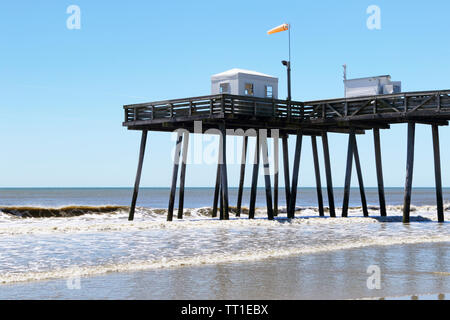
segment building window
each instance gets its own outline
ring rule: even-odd
[[[254,94],[254,88],[252,83],[246,83],[245,86],[245,95],[248,95],[253,96]]]
[[[265,88],[265,97],[268,98],[273,98],[273,87],[270,85],[266,85]]]
[[[229,83],[221,83],[220,86],[220,93],[222,94],[226,94],[230,93],[230,87]]]

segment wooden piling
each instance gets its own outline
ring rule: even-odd
[[[332,217],[336,217],[334,201],[334,195],[333,190],[332,177],[330,159],[328,140],[327,132],[325,131],[323,132],[322,133],[322,140],[324,156],[325,169],[326,173],[327,187],[328,199],[330,215]]]
[[[268,155],[267,135],[267,131],[268,130],[264,129],[260,131],[262,131],[263,135],[261,139],[261,150],[263,161],[264,174],[265,182],[266,200],[267,208],[267,215],[269,220],[273,220],[274,218],[274,212],[272,204],[272,192],[270,174],[269,160]]]
[[[273,208],[274,206],[273,212],[274,216],[278,216],[278,211],[279,189],[279,134],[273,135],[273,131],[272,130],[272,134],[274,149],[274,195]]]
[[[410,223],[410,208],[411,200],[412,184],[413,176],[414,154],[415,128],[415,122],[409,122],[408,124],[407,157],[406,175],[405,184],[404,196],[403,217],[403,223]]]
[[[320,171],[320,167],[318,153],[317,144],[317,140],[316,136],[312,135],[311,138],[312,149],[314,165],[316,182],[316,186],[318,202],[319,214],[322,218],[324,215],[323,199],[321,181]]]
[[[354,136],[354,132],[352,131],[349,135],[348,147],[347,158],[346,170],[345,179],[344,191],[343,200],[342,213],[342,217],[347,217],[348,215],[348,210],[349,198],[350,188],[352,169],[352,165],[354,153],[354,145],[355,141]]]
[[[356,136],[357,135],[353,134],[354,144],[354,157],[358,180],[360,192],[362,207],[364,217],[368,217],[369,216],[365,191],[362,172],[359,155],[357,144]]]
[[[213,218],[217,217],[217,211],[219,198],[220,186],[220,176],[221,170],[220,163],[220,159],[217,161],[219,162],[217,166],[216,179],[215,189],[214,196],[212,211],[212,216]]]
[[[387,215],[385,197],[384,186],[382,166],[381,148],[380,143],[380,132],[378,128],[374,128],[373,130],[374,138],[375,154],[376,166],[377,175],[378,189],[380,209],[380,214],[382,217],[386,217]]]
[[[248,140],[248,136],[244,136],[243,139],[242,155],[241,160],[240,177],[239,181],[239,185],[237,201],[237,208],[236,217],[240,217],[241,212],[242,200],[244,184],[245,174],[246,165],[247,153]]]
[[[290,201],[290,184],[289,163],[288,142],[289,135],[286,133],[282,135],[283,158],[284,175],[285,185],[286,205],[287,211],[288,213],[288,209]]]
[[[223,194],[224,193],[220,192],[220,203],[219,218],[220,220],[224,220],[225,219],[224,206],[224,199]]]
[[[174,200],[175,202],[176,187],[178,174],[178,170],[181,150],[182,137],[183,137],[181,130],[179,130],[177,134],[176,148],[174,158],[174,164],[172,178],[172,184],[170,193],[168,210],[167,221],[171,221],[173,220]]]
[[[255,146],[255,151],[253,167],[252,179],[251,190],[250,198],[249,213],[249,219],[254,219],[255,215],[256,196],[257,194],[257,186],[259,169],[260,157],[260,136],[258,131],[257,134]]]
[[[223,219],[229,220],[229,207],[228,190],[227,167],[226,154],[227,156],[226,149],[226,130],[225,123],[220,124],[220,133],[221,131],[220,140],[220,149],[219,154],[220,152],[221,166],[221,194],[223,198]]]
[[[295,153],[293,166],[293,170],[292,185],[290,195],[290,201],[288,214],[288,218],[290,218],[290,219],[295,217],[296,201],[297,192],[298,184],[298,180],[299,170],[301,155],[302,140],[303,136],[301,131],[299,130],[297,133]]]
[[[439,128],[437,124],[433,124],[432,127],[433,146],[434,156],[435,178],[436,193],[437,207],[437,211],[438,221],[443,224],[444,221],[444,215],[443,200],[442,191],[441,168],[440,156],[439,133]]]
[[[189,132],[185,132],[184,134],[183,143],[182,160],[180,178],[179,200],[178,210],[178,214],[177,219],[183,219],[184,201],[185,179],[186,172],[187,160],[189,144]]]
[[[147,136],[147,130],[143,130],[142,133],[140,147],[140,151],[138,165],[137,171],[134,188],[131,206],[130,207],[129,217],[129,221],[133,221],[134,220],[134,216],[137,199],[139,190],[141,176],[144,158],[146,146]]]

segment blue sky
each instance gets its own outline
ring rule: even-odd
[[[285,71],[279,61],[287,57],[287,33],[268,36],[266,30],[285,22],[292,23],[293,99],[307,100],[339,97],[343,95],[342,64],[348,64],[348,78],[387,74],[402,82],[404,91],[450,89],[450,45],[447,40],[450,27],[447,16],[450,6],[449,1],[282,1],[126,1],[16,1],[0,3],[0,120],[0,187],[39,186],[70,187],[99,186],[116,187],[133,185],[140,137],[138,132],[130,132],[122,127],[124,104],[210,94],[210,75],[236,67],[264,72],[280,78],[279,97],[286,97]],[[168,186],[171,179],[170,154],[174,144],[169,133],[150,133],[142,180],[142,186]],[[404,186],[406,154],[406,126],[396,125],[381,134],[386,186]],[[419,124],[416,134],[416,160],[414,186],[434,186],[434,175],[432,157],[431,128]],[[330,134],[334,186],[343,186],[346,156],[347,136]],[[366,186],[376,186],[372,133],[368,133],[358,139]],[[187,186],[212,186],[215,174],[215,165],[192,165],[187,169]],[[301,161],[300,186],[314,186],[310,140],[306,137]],[[444,186],[450,186],[450,149],[446,148],[450,128],[441,128],[441,148]],[[67,7],[74,4],[81,8],[81,30],[70,30],[66,28]],[[381,8],[381,30],[368,30],[366,8],[373,4]],[[230,165],[230,186],[238,185],[238,165]]]

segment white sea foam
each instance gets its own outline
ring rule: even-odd
[[[369,218],[361,217],[361,208],[350,208],[349,213],[349,218],[341,218],[317,217],[318,213],[317,208],[298,208],[297,219],[293,219],[287,223],[280,223],[285,221],[286,216],[283,209],[275,222],[265,219],[265,209],[257,209],[257,215],[260,219],[250,220],[244,215],[240,218],[233,218],[229,221],[221,221],[210,217],[211,208],[185,209],[185,219],[180,221],[166,222],[167,209],[143,208],[137,208],[136,219],[132,222],[128,222],[128,213],[126,209],[120,209],[112,213],[87,213],[81,216],[65,217],[33,218],[25,219],[0,212],[0,236],[8,236],[28,234],[81,233],[148,230],[155,229],[181,229],[200,228],[275,227],[304,224],[313,225],[335,225],[386,222],[402,222],[401,206],[388,206],[388,217],[380,217],[377,208],[371,208]],[[420,207],[412,207],[414,213],[411,217],[411,222],[437,221],[436,214],[436,207],[430,206],[422,206]]]
[[[75,275],[80,277],[93,276],[116,272],[130,272],[151,270],[167,268],[175,268],[191,266],[196,266],[227,263],[238,263],[302,255],[349,249],[354,249],[372,246],[383,246],[441,242],[450,242],[450,235],[445,236],[405,238],[398,237],[386,238],[377,238],[356,242],[334,244],[320,245],[308,247],[290,248],[265,249],[237,252],[229,254],[221,252],[213,254],[176,258],[164,258],[150,261],[138,260],[131,261],[124,263],[99,265],[93,266],[74,266],[43,271],[33,272],[7,272],[0,275],[0,283],[4,284],[8,284],[20,282],[37,281],[56,279],[71,278]]]

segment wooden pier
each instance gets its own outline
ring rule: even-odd
[[[415,123],[431,125],[433,143],[438,222],[444,222],[439,141],[439,126],[447,125],[450,118],[450,90],[440,91],[412,92],[398,94],[301,102],[224,94],[144,103],[124,106],[125,118],[123,125],[129,129],[142,131],[139,161],[129,218],[133,221],[145,151],[148,131],[158,131],[171,132],[178,130],[172,180],[167,219],[171,221],[173,216],[179,164],[182,157],[179,191],[178,219],[183,218],[184,191],[189,134],[214,130],[221,137],[212,215],[216,216],[220,201],[220,219],[229,219],[228,179],[226,157],[226,139],[229,129],[242,132],[243,146],[237,205],[237,217],[241,214],[242,198],[248,146],[248,136],[257,138],[250,196],[249,219],[255,218],[256,189],[261,155],[264,175],[268,219],[273,219],[278,213],[278,169],[279,139],[282,139],[282,156],[284,168],[285,192],[288,218],[294,218],[303,137],[311,137],[317,188],[319,214],[324,217],[324,212],[317,143],[317,136],[322,138],[329,208],[329,215],[336,218],[328,137],[329,132],[346,134],[349,136],[342,216],[347,217],[352,167],[354,161],[357,173],[364,217],[368,215],[363,179],[363,174],[358,154],[357,135],[373,129],[375,157],[380,209],[380,216],[386,216],[386,205],[384,189],[380,136],[380,129],[389,129],[391,124],[408,123],[407,155],[403,218],[405,223],[410,222],[410,210],[414,157]],[[274,139],[275,171],[273,188],[269,169],[268,152],[268,138]],[[288,139],[291,135],[296,139],[292,177],[289,171]],[[196,131],[197,122],[201,122],[201,132]]]

